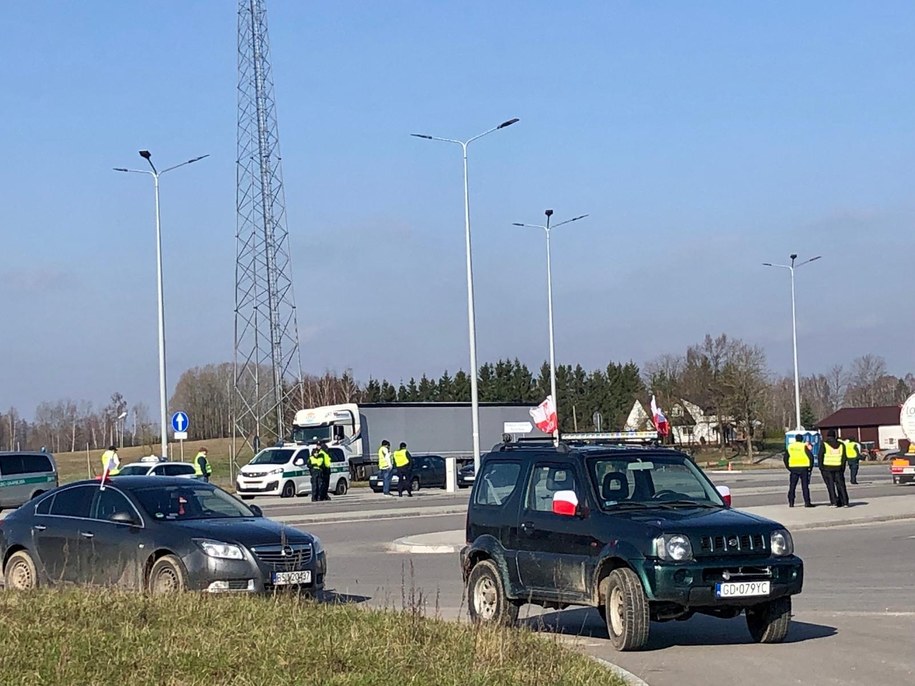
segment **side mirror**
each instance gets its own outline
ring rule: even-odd
[[[719,494],[722,498],[724,502],[725,507],[730,508],[732,503],[731,493],[729,487],[725,486],[717,486],[717,490]]]
[[[258,506],[253,504],[248,506],[250,510],[251,510],[255,517],[263,517],[263,513],[262,509]]]
[[[299,457],[294,460],[293,464],[296,466],[304,466],[305,462],[304,458]]]
[[[112,514],[109,518],[109,521],[130,526],[139,526],[140,523],[133,514],[123,511]]]
[[[575,491],[569,490],[563,490],[554,492],[552,503],[552,512],[557,515],[574,517],[580,514],[579,501]]]

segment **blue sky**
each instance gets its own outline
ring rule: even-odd
[[[410,138],[411,131],[467,138],[513,116],[522,121],[471,146],[470,163],[479,359],[515,357],[535,366],[547,357],[543,235],[511,226],[512,221],[538,223],[549,206],[557,220],[588,212],[589,219],[555,231],[553,247],[557,358],[591,368],[629,359],[641,363],[723,331],[764,347],[775,373],[791,372],[789,275],[759,265],[822,253],[825,259],[797,271],[801,373],[818,372],[866,353],[882,354],[895,374],[913,369],[909,342],[915,332],[910,301],[915,141],[915,7],[911,3],[411,2],[267,2],[304,368],[312,373],[352,368],[357,377],[405,378],[467,367],[461,159],[458,147]],[[101,404],[116,389],[132,401],[157,402],[154,223],[151,179],[112,172],[112,166],[141,166],[137,150],[148,147],[161,167],[207,152],[211,158],[162,178],[162,198],[170,387],[186,367],[231,359],[233,342],[236,106],[236,2],[226,1],[131,3],[97,0],[89,3],[33,2],[5,6],[0,134],[3,140],[0,287],[5,316],[0,332],[0,404],[29,413],[41,399],[86,398]]]

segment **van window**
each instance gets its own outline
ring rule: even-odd
[[[52,472],[53,468],[47,455],[39,454],[14,454],[5,456],[0,459],[0,472],[4,475],[14,475],[47,472]]]
[[[331,461],[336,463],[345,462],[345,455],[342,449],[330,449],[330,453]]]
[[[477,481],[474,499],[476,505],[499,506],[503,504],[510,498],[516,487],[520,471],[520,464],[515,462],[488,462],[483,469],[480,477]]]

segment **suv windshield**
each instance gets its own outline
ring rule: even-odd
[[[232,496],[217,488],[201,484],[196,486],[192,480],[188,480],[189,485],[154,487],[132,491],[142,507],[149,515],[157,520],[176,520],[238,518],[254,516],[250,509]]]
[[[286,464],[290,459],[294,453],[294,449],[274,449],[266,449],[257,454],[249,464],[268,464],[279,465]]]
[[[611,510],[621,505],[634,504],[649,506],[674,506],[723,507],[723,500],[709,481],[688,458],[676,456],[627,456],[615,455],[607,457],[596,457],[589,460],[589,473],[594,483],[602,510]]]

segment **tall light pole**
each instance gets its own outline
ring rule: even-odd
[[[792,314],[793,355],[794,367],[795,403],[796,417],[796,428],[798,431],[801,427],[801,419],[798,362],[797,349],[796,302],[795,293],[795,270],[801,266],[820,259],[823,256],[818,256],[808,259],[803,262],[795,264],[797,254],[790,254],[790,264],[786,265],[769,263],[763,263],[763,266],[788,269],[790,273]]]
[[[123,447],[123,420],[127,417],[128,413],[124,411],[116,417],[116,433],[117,441],[116,445],[119,447]]]
[[[470,143],[495,131],[506,128],[519,121],[519,118],[513,118],[465,141],[438,137],[424,134],[410,134],[415,137],[431,140],[457,144],[461,146],[463,154],[464,201],[465,215],[465,237],[469,334],[472,428],[474,464],[478,474],[480,463],[479,420],[479,407],[476,350],[476,341],[471,242],[468,165],[468,155],[467,150]]]
[[[166,420],[167,402],[165,340],[164,299],[162,257],[162,247],[160,217],[159,188],[159,177],[168,172],[183,166],[205,159],[209,154],[197,157],[165,169],[159,172],[151,160],[151,153],[145,149],[138,152],[149,164],[151,171],[122,168],[113,169],[119,172],[150,174],[154,180],[157,257],[158,328],[159,365],[160,420],[161,438],[161,454],[163,458],[167,457],[167,429]]]
[[[588,214],[580,215],[552,226],[550,224],[553,213],[552,209],[545,210],[546,221],[545,225],[537,225],[513,222],[514,226],[544,229],[546,238],[547,274],[548,316],[550,368],[551,393],[557,418],[557,427],[554,433],[554,442],[558,443],[559,431],[558,399],[556,386],[555,355],[553,315],[552,281],[551,274],[551,251],[550,242],[551,230],[570,223],[586,218]]]

